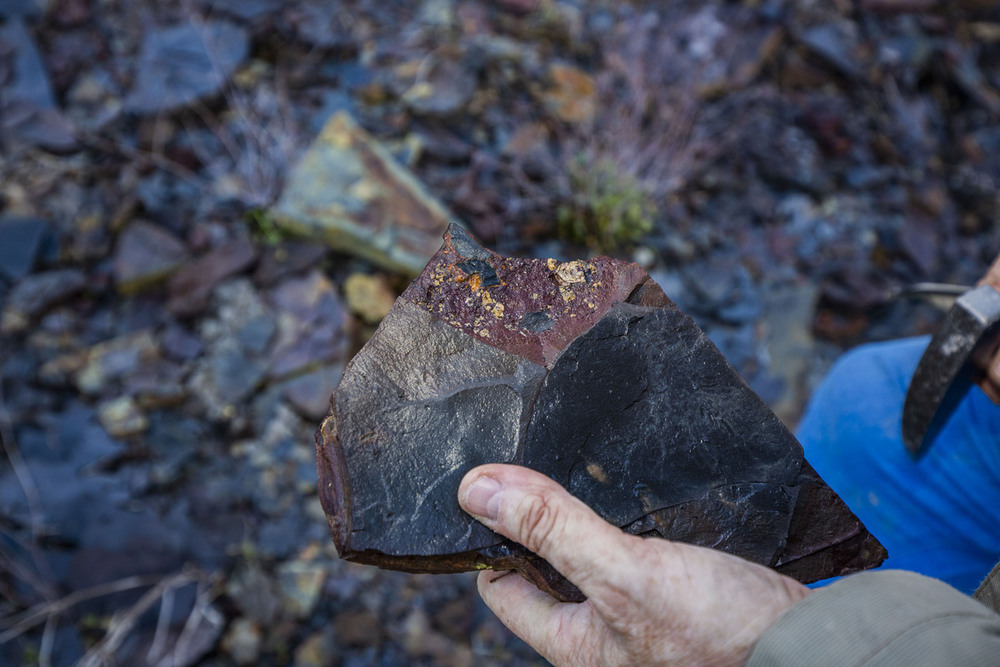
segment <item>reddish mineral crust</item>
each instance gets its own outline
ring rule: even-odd
[[[675,306],[643,269],[634,263],[603,257],[588,261],[569,261],[506,258],[481,247],[461,228],[453,225],[445,237],[445,244],[400,297],[421,307],[451,326],[487,344],[548,367],[563,348],[594,325],[613,305],[626,301],[637,290],[639,295],[635,303],[645,306]]]

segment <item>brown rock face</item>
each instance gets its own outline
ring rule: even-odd
[[[775,568],[806,582],[875,566],[886,556],[883,548],[804,461],[800,445],[743,381],[709,340],[637,265],[603,257],[573,262],[505,258],[479,246],[462,228],[451,226],[443,246],[396,303],[369,342],[349,364],[316,439],[320,496],[339,554],[347,559],[405,571],[448,572],[487,568],[515,570],[561,600],[580,600],[580,592],[538,557],[480,525],[460,509],[455,495],[461,478],[471,467],[488,462],[517,463],[546,473],[610,521],[633,534],[666,538],[717,548]]]

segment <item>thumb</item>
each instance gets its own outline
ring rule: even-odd
[[[634,537],[627,535],[600,517],[588,506],[545,475],[520,466],[491,464],[478,467],[466,474],[459,487],[459,501],[463,508],[491,529],[521,544],[546,560],[596,604],[618,598],[634,586],[634,567],[631,562]]]

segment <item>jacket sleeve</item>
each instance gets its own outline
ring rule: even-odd
[[[1000,663],[1000,616],[981,603],[959,592],[943,582],[914,573],[890,570],[852,575],[812,594],[794,606],[763,634],[755,646],[747,665],[753,667],[781,665],[897,665],[904,666],[935,665],[983,665]]]

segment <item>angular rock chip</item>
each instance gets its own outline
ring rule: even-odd
[[[581,594],[541,559],[475,521],[461,510],[455,497],[460,479],[471,467],[488,462],[519,463],[549,475],[611,522],[636,535],[665,538],[721,549],[809,582],[878,565],[885,557],[884,549],[804,460],[801,446],[688,316],[684,314],[637,265],[604,257],[569,262],[506,258],[482,248],[458,226],[451,226],[441,249],[399,299],[369,342],[348,365],[316,439],[320,496],[338,552],[348,560],[408,571],[447,572],[487,568],[515,570],[561,600],[580,600]]]
[[[0,319],[0,334],[15,334],[24,332],[30,325],[32,320],[43,314],[51,307],[66,300],[84,290],[88,281],[83,272],[76,269],[60,269],[29,275],[16,285],[7,296]]]
[[[191,22],[149,31],[143,39],[141,50],[136,62],[135,85],[124,104],[129,111],[141,114],[162,112],[181,108],[198,100],[218,93],[249,53],[249,38],[245,30],[234,24],[223,21],[207,21],[200,23]]]
[[[191,316],[207,308],[212,293],[223,280],[243,271],[253,264],[257,257],[255,248],[249,241],[238,239],[220,245],[194,260],[190,261],[175,271],[170,277],[168,284],[169,300],[166,307],[174,314],[180,316]]]
[[[117,286],[120,292],[127,295],[138,293],[163,281],[189,258],[184,243],[162,228],[144,221],[135,221],[120,234],[116,248],[113,267]]]
[[[326,125],[313,145],[293,172],[279,201],[272,212],[277,220],[291,232],[324,241],[334,249],[360,256],[393,271],[415,276],[437,249],[441,235],[454,219],[387,150],[365,131],[345,112],[338,112]]]
[[[33,269],[41,249],[50,233],[50,224],[41,219],[4,216],[0,218],[0,278],[4,278],[11,282],[17,282],[29,274]]]

